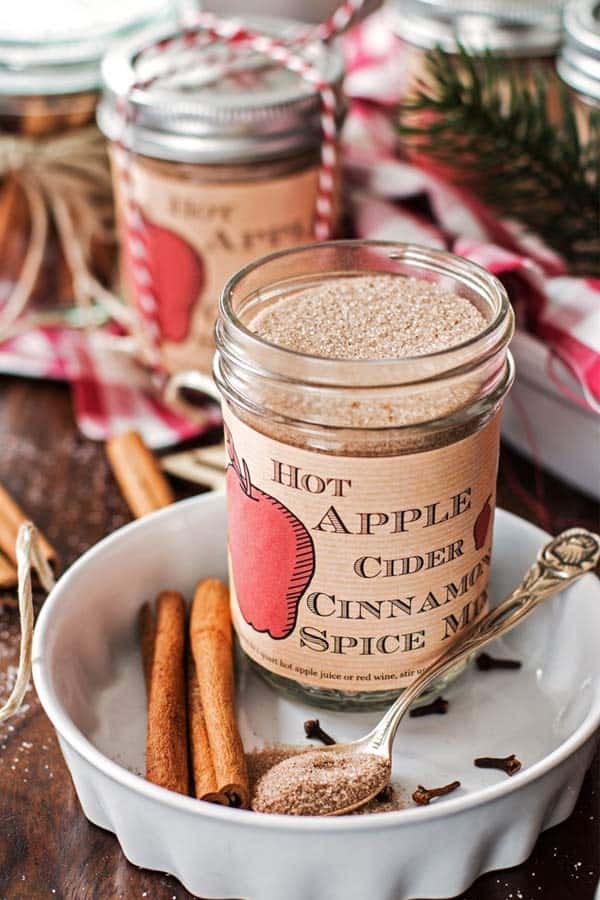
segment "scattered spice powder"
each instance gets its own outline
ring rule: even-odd
[[[249,326],[263,338],[275,344],[303,353],[334,359],[399,359],[433,353],[458,345],[480,333],[486,326],[485,318],[470,300],[426,280],[393,275],[335,277],[331,282],[290,294],[257,314]]]
[[[338,809],[350,806],[371,793],[389,780],[390,766],[386,760],[374,754],[368,754],[315,750],[300,750],[296,748],[278,747],[255,751],[247,756],[251,786],[251,808],[259,812],[295,815],[326,815]],[[382,811],[383,803],[378,803],[371,811]],[[389,807],[394,800],[386,798],[383,802]]]

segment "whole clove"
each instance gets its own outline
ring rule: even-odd
[[[456,780],[446,785],[440,787],[428,789],[421,785],[420,784],[412,795],[413,802],[418,805],[429,805],[430,801],[437,797],[446,795],[456,790],[461,785],[460,781]]]
[[[442,715],[446,714],[449,706],[449,701],[441,697],[438,697],[430,703],[410,710],[409,715],[412,718],[422,717],[433,714]]]
[[[391,784],[389,784],[384,788],[376,795],[375,800],[379,802],[390,802],[393,798],[393,788]]]
[[[335,739],[321,728],[319,720],[315,719],[316,720],[308,720],[304,722],[304,727],[306,738],[320,740],[325,745],[330,746],[337,743]]]
[[[521,761],[517,758],[515,753],[503,758],[491,757],[482,757],[474,759],[474,765],[479,768],[492,769],[496,769],[505,772],[508,776],[513,776],[521,769],[522,765]]]
[[[490,655],[484,652],[477,656],[476,661],[477,668],[481,671],[500,670],[519,670],[522,666],[521,661],[517,660],[497,658]]]

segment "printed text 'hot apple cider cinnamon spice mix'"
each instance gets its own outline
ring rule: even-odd
[[[266,257],[234,276],[224,291],[218,325],[215,376],[222,393],[229,462],[227,479],[232,616],[242,649],[271,683],[323,705],[354,707],[385,704],[466,630],[486,610],[496,483],[500,408],[514,376],[507,348],[514,319],[503,286],[483,269],[450,254],[404,245],[349,241],[309,246]]]
[[[122,44],[106,57],[103,68],[105,91],[98,124],[113,142],[113,168],[117,198],[123,206],[125,181],[137,204],[157,313],[163,366],[170,371],[199,367],[209,371],[214,350],[213,331],[220,292],[227,279],[242,266],[262,255],[314,239],[322,144],[321,98],[315,85],[241,43],[233,45],[221,40],[194,44],[165,31]],[[294,51],[338,94],[343,70],[342,57],[336,49],[313,40]],[[286,42],[297,32],[298,24],[262,17],[255,27],[262,33]],[[126,296],[140,307],[126,236],[123,232],[122,272]],[[125,143],[129,156],[126,178],[118,162],[119,142]],[[125,97],[131,110],[131,124],[123,133],[120,109]],[[147,51],[163,36],[170,46],[159,53]],[[332,175],[332,189],[337,195],[337,176]],[[149,87],[131,89],[141,81]],[[121,216],[121,232],[128,230]]]

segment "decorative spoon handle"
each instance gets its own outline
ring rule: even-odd
[[[600,536],[581,528],[573,528],[562,533],[542,547],[534,564],[525,575],[519,586],[503,601],[479,621],[464,639],[455,645],[449,653],[424,670],[410,686],[404,691],[365,740],[365,748],[375,752],[390,752],[397,728],[405,713],[419,695],[434,682],[492,640],[508,632],[526,617],[541,603],[595,568],[600,560]]]

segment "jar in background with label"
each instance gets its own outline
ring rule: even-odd
[[[532,84],[535,71],[543,70],[548,94],[548,102],[551,115],[557,101],[556,91],[552,89],[557,82],[554,70],[554,58],[559,48],[561,37],[561,11],[564,0],[529,0],[517,3],[495,0],[479,3],[468,0],[391,0],[392,28],[404,43],[407,62],[406,97],[410,98],[417,86],[428,83],[427,53],[437,47],[449,54],[458,54],[461,47],[476,59],[490,52],[506,61],[512,74],[527,84]]]
[[[590,116],[594,116],[600,120],[600,9],[596,0],[576,0],[566,6],[564,20],[564,40],[557,63],[558,74],[571,91],[576,118],[583,140],[587,142],[590,136],[589,132]]]
[[[320,705],[350,709],[386,705],[431,661],[442,654],[486,609],[497,470],[500,410],[514,374],[507,346],[513,331],[513,316],[506,293],[497,279],[477,266],[454,255],[413,246],[374,242],[342,241],[299,248],[267,257],[246,267],[227,284],[221,302],[214,375],[222,397],[229,461],[227,481],[232,619],[242,649],[269,683]]]
[[[2,4],[0,11],[0,303],[7,305],[12,294],[43,308],[70,306],[76,298],[72,268],[67,257],[74,227],[87,266],[105,284],[109,283],[114,267],[114,236],[111,228],[112,196],[103,136],[96,129],[95,117],[100,81],[100,59],[112,41],[161,20],[166,21],[173,12],[172,0],[132,0],[127,4],[111,0],[96,4],[78,0],[49,5],[25,0],[15,4]]]
[[[209,371],[214,348],[213,332],[220,292],[229,276],[257,256],[313,239],[322,142],[319,93],[301,77],[244,48],[234,48],[219,41],[200,47],[187,47],[181,42],[159,56],[140,52],[160,35],[124,44],[110,52],[104,63],[105,96],[99,111],[99,126],[112,141],[121,140],[122,128],[117,106],[122,98],[128,97],[134,84],[152,77],[158,64],[168,66],[170,53],[182,73],[131,93],[132,124],[122,138],[129,151],[128,180],[139,211],[157,310],[161,360],[168,372],[192,368]],[[315,41],[296,49],[338,91],[343,73],[343,63],[339,50]],[[289,41],[297,30],[298,24],[265,18],[251,23],[254,29]],[[125,293],[131,303],[137,299],[125,250],[121,266]],[[117,198],[124,192],[118,165],[113,166]],[[127,236],[122,234],[122,246],[127,248]]]

